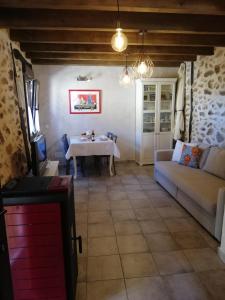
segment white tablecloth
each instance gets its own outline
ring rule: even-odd
[[[107,139],[106,141],[102,141],[99,137],[96,137],[95,141],[87,140],[81,140],[81,136],[70,137],[70,143],[69,148],[66,154],[66,159],[69,159],[70,157],[77,156],[82,156],[103,155],[113,155],[116,157],[120,158],[120,152],[117,146],[113,140]]]

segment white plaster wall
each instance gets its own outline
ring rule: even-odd
[[[44,132],[47,138],[48,148],[48,155],[50,159],[58,159],[62,158],[62,147],[60,142],[60,138],[65,132],[69,135],[79,135],[81,132],[94,129],[97,134],[102,134],[111,131],[118,135],[118,144],[121,154],[121,160],[134,160],[135,134],[135,85],[128,88],[121,87],[118,82],[119,76],[122,70],[122,67],[84,66],[45,66],[35,65],[34,70],[35,76],[40,82],[40,92],[39,96],[40,108],[40,124],[42,132]],[[69,104],[68,89],[100,89],[102,92],[102,114],[80,115],[69,114]],[[177,73],[177,68],[156,68],[152,77],[176,77]],[[92,76],[93,80],[89,82],[79,82],[75,80],[78,75],[84,76],[88,74]]]

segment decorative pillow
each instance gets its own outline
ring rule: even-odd
[[[197,146],[192,146],[185,144],[183,146],[181,157],[179,163],[180,164],[193,168],[199,168],[199,163],[202,152],[202,150]]]
[[[183,145],[185,143],[181,142],[183,141],[177,140],[174,151],[173,152],[172,161],[179,162],[181,157]]]
[[[203,168],[203,170],[207,172],[217,176],[223,179],[225,179],[225,149],[217,147],[211,147],[209,153],[208,157],[205,164]]]
[[[173,152],[172,161],[178,162],[179,164],[183,148],[183,145],[196,146],[198,145],[195,143],[185,143],[179,140],[177,140],[176,143],[175,148]]]

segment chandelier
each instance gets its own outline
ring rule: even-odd
[[[124,34],[122,29],[120,25],[120,18],[119,5],[119,1],[117,0],[117,10],[118,8],[117,15],[117,26],[116,33],[112,36],[111,43],[113,50],[118,51],[116,52],[121,52],[125,50],[127,48],[128,44],[128,40],[125,34]]]
[[[142,31],[139,33],[142,37],[142,43],[141,52],[137,60],[133,66],[132,68],[133,70],[135,80],[136,79],[143,79],[152,77],[154,65],[150,57],[144,53],[144,36],[146,32],[144,31]]]

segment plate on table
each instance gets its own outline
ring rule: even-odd
[[[81,136],[80,139],[82,141],[87,141],[89,139],[85,136]]]
[[[107,141],[108,139],[108,137],[104,135],[102,135],[98,138],[102,141]]]

